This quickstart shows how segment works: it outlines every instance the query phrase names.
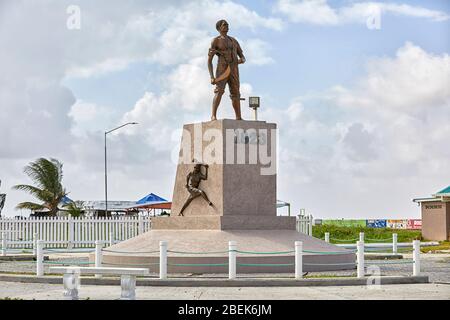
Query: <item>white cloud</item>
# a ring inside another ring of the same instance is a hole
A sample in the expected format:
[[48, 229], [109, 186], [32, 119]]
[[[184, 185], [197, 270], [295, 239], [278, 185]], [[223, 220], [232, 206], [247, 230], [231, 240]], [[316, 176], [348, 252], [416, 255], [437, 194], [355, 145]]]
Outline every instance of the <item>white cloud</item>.
[[328, 4], [327, 0], [278, 0], [274, 10], [283, 14], [292, 22], [297, 23], [306, 23], [318, 25], [339, 25], [349, 23], [366, 23], [367, 19], [378, 14], [391, 14], [430, 19], [434, 21], [444, 21], [450, 18], [449, 14], [441, 11], [432, 10], [422, 7], [403, 4], [389, 3], [368, 1], [360, 2], [338, 8], [334, 8]]
[[274, 63], [274, 59], [270, 57], [267, 53], [270, 48], [269, 44], [259, 39], [250, 39], [247, 41], [242, 43], [241, 46], [245, 48], [246, 52], [246, 58], [249, 64], [260, 65], [264, 65]]
[[[300, 206], [309, 208], [323, 217], [405, 217], [417, 216], [419, 212], [410, 200], [416, 196], [425, 196], [441, 186], [449, 185], [450, 175], [448, 168], [450, 148], [446, 148], [450, 131], [450, 58], [448, 54], [434, 55], [411, 43], [407, 43], [399, 49], [394, 57], [374, 58], [368, 62], [367, 73], [350, 87], [338, 87], [332, 88], [313, 99], [296, 98], [290, 107], [281, 112], [273, 108], [262, 113], [262, 118], [275, 119], [280, 129], [281, 138], [279, 186], [280, 193], [291, 199], [301, 194]], [[321, 116], [331, 112], [338, 116], [328, 117]]]
[[[71, 46], [76, 54], [70, 57], [71, 64], [66, 74], [71, 77], [86, 77], [124, 69], [132, 62], [143, 61], [158, 63], [171, 66], [175, 66], [200, 56], [205, 57], [212, 36], [216, 34], [215, 25], [217, 21], [226, 17], [230, 24], [230, 34], [239, 29], [247, 28], [256, 32], [260, 28], [280, 31], [283, 27], [281, 20], [262, 16], [240, 4], [229, 1], [202, 0], [185, 2], [176, 6], [169, 3], [155, 11], [150, 5], [146, 11], [144, 6], [138, 7], [128, 15], [118, 18], [113, 25], [108, 11], [92, 10], [84, 9], [85, 5], [80, 5], [84, 21], [80, 32], [82, 37], [71, 37], [72, 41]], [[251, 39], [250, 43], [257, 43], [262, 51], [267, 47], [261, 40]], [[87, 48], [82, 53], [74, 48]], [[261, 59], [269, 60], [262, 52]], [[116, 10], [120, 11], [120, 5]], [[97, 43], [103, 44], [98, 47]]]
[[276, 6], [276, 11], [284, 14], [288, 17], [291, 22], [296, 22], [309, 23], [323, 25], [331, 25], [338, 24], [339, 18], [335, 10], [328, 5], [326, 0], [299, 1], [289, 0], [279, 0]]
[[[170, 136], [173, 130], [179, 127], [178, 121], [181, 113], [189, 120], [203, 120], [208, 112], [213, 88], [198, 83], [210, 83], [205, 69], [207, 49], [214, 34], [216, 21], [225, 17], [230, 21], [230, 34], [234, 35], [238, 29], [248, 29], [257, 33], [259, 29], [282, 30], [281, 20], [262, 16], [240, 4], [229, 1], [177, 1], [151, 2], [139, 0], [131, 2], [119, 1], [78, 1], [81, 11], [81, 30], [66, 29], [67, 6], [73, 4], [70, 0], [49, 0], [42, 3], [23, 1], [1, 2], [0, 19], [0, 54], [0, 134], [3, 143], [0, 149], [1, 177], [8, 192], [6, 215], [16, 214], [12, 207], [25, 197], [25, 193], [10, 190], [11, 186], [26, 179], [21, 170], [28, 162], [42, 156], [58, 158], [65, 163], [65, 181], [75, 199], [97, 199], [102, 197], [103, 161], [103, 129], [120, 120], [121, 115], [111, 108], [88, 101], [81, 101], [67, 88], [60, 84], [67, 77], [94, 77], [125, 69], [132, 63], [143, 62], [166, 66], [168, 71], [161, 72], [165, 92], [145, 94], [124, 118], [137, 116], [140, 128], [129, 128], [107, 137], [110, 148], [111, 197], [132, 199], [153, 186], [156, 192], [172, 189], [170, 179], [161, 183], [162, 176], [156, 176], [149, 171], [149, 164], [160, 167], [161, 174], [171, 176], [174, 169], [170, 160], [170, 147], [160, 140], [161, 136]], [[251, 42], [261, 51], [254, 54], [259, 64], [271, 61], [265, 52], [266, 45], [254, 37], [241, 40]], [[219, 112], [230, 112], [226, 101]], [[243, 91], [250, 90], [248, 85], [243, 85]], [[129, 184], [126, 189], [121, 182]]]
[[100, 132], [107, 128], [111, 125], [120, 114], [113, 108], [104, 106], [100, 106], [96, 104], [79, 100], [77, 100], [71, 107], [68, 115], [72, 121], [71, 133], [75, 136], [78, 137], [86, 136], [86, 133], [91, 132]]
[[[170, 198], [176, 169], [170, 158], [171, 150], [178, 147], [178, 141], [171, 139], [183, 123], [203, 121], [209, 117], [213, 86], [208, 86], [209, 78], [205, 65], [206, 48], [215, 32], [215, 21], [224, 16], [230, 21], [231, 36], [238, 27], [254, 30], [256, 36], [260, 28], [277, 31], [284, 27], [279, 19], [267, 18], [231, 1], [156, 2], [149, 6], [147, 1], [123, 2], [81, 2], [82, 16], [82, 30], [74, 31], [65, 30], [66, 6], [70, 1], [49, 1], [48, 6], [25, 1], [10, 2], [0, 10], [0, 42], [5, 50], [0, 50], [0, 133], [3, 145], [0, 149], [0, 168], [5, 190], [26, 179], [21, 170], [29, 161], [41, 156], [55, 156], [65, 163], [65, 182], [75, 199], [98, 199], [103, 197], [103, 134], [99, 129], [114, 121], [136, 121], [140, 124], [108, 136], [110, 191], [110, 199], [134, 199], [149, 190]], [[450, 152], [445, 147], [449, 133], [449, 55], [433, 55], [412, 44], [405, 44], [394, 57], [374, 59], [369, 63], [366, 76], [352, 87], [335, 87], [323, 93], [319, 103], [299, 97], [285, 110], [262, 108], [260, 118], [279, 123], [281, 137], [281, 157], [279, 183], [279, 194], [324, 216], [374, 214], [394, 216], [397, 208], [405, 212], [403, 203], [409, 201], [412, 193], [426, 193], [435, 188], [436, 182], [450, 179], [447, 168]], [[61, 85], [61, 80], [66, 76], [91, 77], [123, 69], [135, 61], [144, 61], [164, 66], [160, 91], [148, 91], [122, 116], [108, 107], [77, 99], [70, 90]], [[250, 66], [271, 63], [268, 44], [253, 36], [241, 40]], [[344, 13], [331, 8], [323, 1], [315, 3], [327, 24], [341, 23]], [[6, 214], [16, 214], [11, 208], [26, 195], [8, 190]], [[221, 117], [234, 117], [229, 99], [226, 94], [219, 111]], [[253, 88], [244, 82], [241, 87], [242, 95], [248, 96]], [[305, 15], [299, 21], [321, 22]], [[251, 118], [250, 109], [243, 107], [244, 118]], [[440, 20], [431, 13], [426, 13], [428, 18]], [[354, 17], [362, 14], [349, 12], [348, 16]], [[335, 117], [326, 117], [328, 112], [339, 115]], [[387, 201], [373, 198], [375, 194]], [[288, 10], [296, 13], [296, 6]]]

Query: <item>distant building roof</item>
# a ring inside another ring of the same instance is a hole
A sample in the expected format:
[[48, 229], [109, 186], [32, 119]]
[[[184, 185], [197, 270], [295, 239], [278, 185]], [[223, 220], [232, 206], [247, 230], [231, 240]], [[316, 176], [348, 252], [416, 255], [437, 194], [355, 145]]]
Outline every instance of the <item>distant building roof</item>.
[[[141, 199], [137, 201], [108, 201], [108, 211], [119, 211], [121, 212], [133, 209], [137, 209], [141, 208], [152, 207], [156, 208], [159, 204], [162, 209], [170, 209], [171, 203], [165, 199], [153, 193], [150, 193]], [[105, 210], [105, 201], [85, 201], [85, 208], [88, 210]]]
[[291, 205], [289, 203], [281, 200], [277, 200], [276, 207], [279, 208], [287, 206]]
[[[131, 207], [137, 203], [134, 201], [112, 201], [108, 200], [108, 211], [125, 211]], [[89, 211], [92, 210], [94, 211], [99, 210], [105, 210], [105, 201], [85, 201], [84, 204], [84, 209]]]
[[432, 195], [432, 197], [422, 198], [417, 198], [413, 199], [413, 202], [421, 203], [422, 202], [441, 201], [445, 202], [449, 202], [450, 200], [450, 186], [448, 186], [448, 187]]
[[436, 196], [440, 196], [442, 195], [446, 196], [450, 196], [450, 186], [448, 186], [448, 187], [436, 193]]

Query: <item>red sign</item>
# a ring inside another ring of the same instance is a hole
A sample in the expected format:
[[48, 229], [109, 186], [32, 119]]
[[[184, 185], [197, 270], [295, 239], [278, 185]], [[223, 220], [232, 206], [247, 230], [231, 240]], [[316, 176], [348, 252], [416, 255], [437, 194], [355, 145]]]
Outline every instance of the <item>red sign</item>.
[[407, 224], [407, 229], [409, 229], [420, 230], [422, 227], [422, 220], [420, 219], [408, 219]]

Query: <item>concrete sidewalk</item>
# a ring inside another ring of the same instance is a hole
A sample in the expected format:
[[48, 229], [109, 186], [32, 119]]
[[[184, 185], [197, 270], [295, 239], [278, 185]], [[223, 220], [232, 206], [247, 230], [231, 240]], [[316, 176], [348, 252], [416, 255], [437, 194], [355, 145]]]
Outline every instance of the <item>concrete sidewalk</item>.
[[[218, 299], [235, 300], [247, 299], [258, 300], [265, 300], [269, 299], [278, 300], [300, 299], [313, 300], [326, 300], [330, 299], [349, 300], [408, 299], [415, 299], [422, 300], [431, 299], [450, 300], [450, 284], [401, 284], [399, 285], [382, 285], [378, 287], [357, 286], [345, 287], [269, 287], [265, 288], [257, 287], [180, 287], [137, 287], [136, 294], [138, 299], [147, 300], [169, 300], [173, 299], [204, 300]], [[0, 298], [12, 298], [46, 300], [62, 300], [63, 285], [49, 284], [6, 282], [0, 282]], [[79, 292], [80, 299], [101, 300], [113, 300], [120, 298], [120, 286], [103, 286], [81, 285]]]

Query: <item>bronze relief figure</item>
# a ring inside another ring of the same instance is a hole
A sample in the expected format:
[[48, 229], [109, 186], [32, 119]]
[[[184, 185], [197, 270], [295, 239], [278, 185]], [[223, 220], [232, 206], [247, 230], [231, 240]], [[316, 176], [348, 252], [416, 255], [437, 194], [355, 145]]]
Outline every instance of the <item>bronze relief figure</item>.
[[[198, 163], [194, 165], [194, 170], [187, 175], [186, 179], [186, 184], [185, 186], [188, 191], [190, 195], [183, 206], [178, 216], [184, 216], [183, 212], [189, 205], [194, 199], [200, 196], [211, 206], [213, 205], [211, 201], [208, 198], [205, 192], [199, 188], [200, 182], [203, 180], [207, 180], [208, 174], [208, 170], [209, 166], [205, 164]], [[202, 167], [205, 167], [205, 174], [202, 173]]]
[[[216, 23], [216, 29], [221, 34], [212, 40], [211, 47], [208, 54], [208, 68], [211, 79], [211, 84], [216, 85], [214, 92], [215, 94], [212, 105], [212, 113], [211, 120], [217, 120], [217, 110], [220, 104], [222, 96], [224, 92], [226, 84], [228, 85], [233, 108], [235, 112], [236, 120], [242, 120], [241, 116], [240, 95], [240, 88], [238, 64], [243, 64], [246, 60], [243, 54], [241, 47], [236, 39], [227, 35], [229, 28], [227, 21], [221, 20]], [[214, 77], [212, 60], [215, 55], [217, 55], [218, 59], [215, 76]]]

